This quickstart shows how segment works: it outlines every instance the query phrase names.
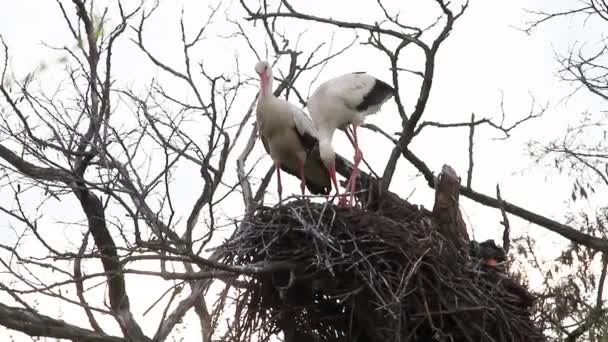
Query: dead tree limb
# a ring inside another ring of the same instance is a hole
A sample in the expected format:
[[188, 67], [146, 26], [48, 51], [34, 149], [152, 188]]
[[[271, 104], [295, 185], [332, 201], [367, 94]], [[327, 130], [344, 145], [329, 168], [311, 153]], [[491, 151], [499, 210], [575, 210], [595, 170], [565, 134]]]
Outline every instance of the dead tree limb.
[[466, 184], [468, 188], [471, 188], [474, 163], [473, 155], [474, 141], [475, 125], [473, 124], [475, 121], [475, 115], [473, 112], [471, 115], [471, 124], [469, 128], [469, 144], [468, 153], [469, 161], [469, 165], [467, 173], [467, 180]]
[[502, 239], [503, 239], [503, 248], [505, 251], [505, 253], [508, 253], [510, 246], [510, 223], [506, 214], [504, 206], [504, 202], [501, 196], [500, 189], [499, 185], [497, 184], [496, 188], [497, 200], [501, 203], [500, 210], [502, 215], [502, 219], [501, 223], [504, 227]]
[[459, 207], [459, 197], [460, 179], [452, 167], [448, 165], [443, 165], [442, 170], [438, 177], [435, 187], [435, 201], [433, 209], [433, 215], [439, 222], [446, 235], [454, 241], [463, 241], [468, 243], [470, 240], [466, 229], [466, 225], [462, 217]]
[[57, 320], [25, 309], [7, 306], [0, 302], [0, 322], [7, 328], [22, 332], [30, 336], [40, 336], [51, 337], [61, 339], [66, 339], [79, 342], [127, 342], [127, 339], [111, 336], [74, 326], [60, 320]]
[[[460, 194], [481, 204], [494, 208], [499, 209], [504, 206], [504, 211], [545, 228], [566, 238], [578, 244], [603, 252], [608, 252], [608, 240], [592, 236], [581, 232], [569, 226], [556, 221], [505, 201], [500, 201], [496, 199], [468, 188], [460, 185]], [[428, 184], [431, 188], [435, 188], [435, 177], [427, 165], [408, 149], [407, 149], [401, 152], [405, 158], [409, 161], [422, 173]]]

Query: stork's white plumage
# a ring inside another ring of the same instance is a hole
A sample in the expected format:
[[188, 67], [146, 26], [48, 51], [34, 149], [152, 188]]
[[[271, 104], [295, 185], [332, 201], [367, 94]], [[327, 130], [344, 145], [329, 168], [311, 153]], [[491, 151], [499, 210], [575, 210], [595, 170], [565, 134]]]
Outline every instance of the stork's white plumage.
[[311, 154], [314, 147], [318, 144], [317, 129], [308, 116], [301, 110], [290, 102], [277, 98], [272, 92], [272, 70], [267, 61], [259, 61], [254, 68], [260, 77], [260, 91], [256, 109], [256, 117], [258, 129], [265, 149], [270, 155], [275, 163], [277, 178], [277, 188], [280, 200], [282, 199], [282, 188], [280, 174], [281, 169], [286, 172], [300, 178], [302, 195], [307, 187], [311, 193], [328, 195], [331, 190], [331, 182], [328, 172], [320, 158]]
[[[367, 115], [376, 113], [386, 101], [394, 95], [394, 89], [386, 83], [364, 72], [354, 72], [331, 79], [320, 85], [312, 94], [307, 103], [311, 117], [319, 132], [319, 146], [321, 159], [329, 171], [329, 173], [337, 192], [338, 188], [335, 172], [335, 152], [332, 145], [333, 135], [336, 129], [346, 130], [348, 125], [352, 125], [353, 133], [353, 145], [355, 149], [354, 167], [347, 183], [347, 188], [352, 194], [358, 172], [358, 166], [363, 157], [358, 145], [357, 134], [357, 127], [363, 123]], [[340, 198], [340, 203], [344, 203], [344, 197]]]

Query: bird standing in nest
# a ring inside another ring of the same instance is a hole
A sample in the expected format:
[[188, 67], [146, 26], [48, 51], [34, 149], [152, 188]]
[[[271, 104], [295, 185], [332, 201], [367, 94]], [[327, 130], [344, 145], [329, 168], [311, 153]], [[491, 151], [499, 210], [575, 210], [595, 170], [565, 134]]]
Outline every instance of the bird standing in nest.
[[507, 261], [507, 255], [505, 251], [502, 247], [497, 246], [494, 240], [490, 239], [480, 243], [473, 241], [470, 244], [470, 254], [480, 259], [482, 264], [488, 266], [495, 267], [503, 271], [504, 267], [498, 267], [503, 265], [503, 263]]
[[333, 135], [336, 129], [346, 130], [348, 125], [352, 125], [353, 138], [351, 142], [355, 148], [354, 167], [348, 180], [346, 188], [351, 194], [348, 204], [352, 203], [359, 164], [363, 158], [359, 145], [357, 135], [357, 127], [363, 123], [367, 116], [376, 113], [386, 101], [394, 95], [395, 90], [386, 83], [364, 72], [353, 72], [329, 80], [321, 84], [313, 93], [307, 102], [311, 117], [319, 132], [319, 146], [321, 158], [329, 172], [339, 197], [341, 206], [346, 204], [344, 196], [340, 197], [336, 178], [335, 161], [335, 151], [332, 145]]
[[272, 158], [276, 167], [277, 187], [280, 203], [282, 199], [282, 187], [280, 175], [280, 169], [301, 179], [301, 191], [304, 196], [306, 187], [313, 194], [329, 195], [331, 188], [331, 182], [328, 171], [319, 157], [310, 153], [318, 144], [318, 133], [314, 124], [304, 112], [290, 102], [276, 97], [272, 91], [272, 71], [268, 62], [262, 60], [256, 64], [255, 69], [260, 78], [260, 90], [256, 110], [256, 120], [260, 136], [266, 151]]

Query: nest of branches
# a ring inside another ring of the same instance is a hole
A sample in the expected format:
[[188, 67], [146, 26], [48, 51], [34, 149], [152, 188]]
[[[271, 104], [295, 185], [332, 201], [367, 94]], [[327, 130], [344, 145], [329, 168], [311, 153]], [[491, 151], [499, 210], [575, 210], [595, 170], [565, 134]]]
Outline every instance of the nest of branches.
[[430, 211], [419, 208], [393, 196], [383, 203], [363, 209], [343, 208], [301, 200], [296, 200], [280, 206], [259, 208], [224, 247], [226, 251], [224, 262], [235, 265], [265, 265], [275, 270], [245, 277], [236, 299], [236, 320], [229, 339], [236, 341], [266, 341], [271, 336], [282, 332], [286, 342], [303, 341], [541, 341], [543, 337], [530, 319], [528, 309], [533, 302], [527, 291], [497, 268], [484, 265], [469, 253], [468, 244], [449, 237]]

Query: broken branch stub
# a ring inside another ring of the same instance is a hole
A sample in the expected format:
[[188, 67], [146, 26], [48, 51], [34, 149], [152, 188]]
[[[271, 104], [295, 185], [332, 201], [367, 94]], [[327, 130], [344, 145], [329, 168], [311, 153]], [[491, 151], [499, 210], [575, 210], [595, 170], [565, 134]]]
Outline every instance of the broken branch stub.
[[459, 209], [459, 195], [460, 179], [452, 167], [448, 165], [443, 165], [441, 172], [436, 180], [435, 202], [433, 208], [433, 216], [438, 222], [442, 232], [447, 237], [461, 245], [470, 241], [462, 215]]

